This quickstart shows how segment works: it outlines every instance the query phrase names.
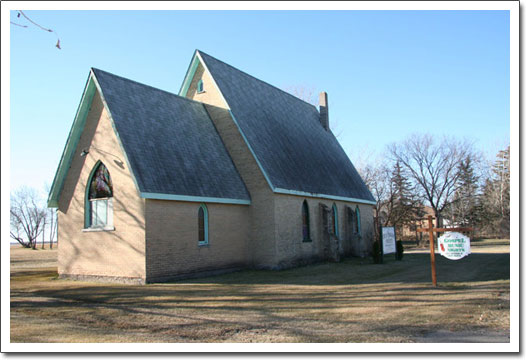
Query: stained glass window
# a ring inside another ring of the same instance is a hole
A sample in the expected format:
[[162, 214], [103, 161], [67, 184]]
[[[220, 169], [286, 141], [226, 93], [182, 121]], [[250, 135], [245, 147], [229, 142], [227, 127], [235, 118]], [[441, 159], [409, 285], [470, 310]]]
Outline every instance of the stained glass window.
[[360, 216], [360, 211], [358, 206], [356, 206], [355, 215], [356, 213], [356, 231], [359, 235], [361, 231]]
[[113, 196], [113, 191], [112, 182], [108, 171], [104, 164], [100, 163], [97, 169], [93, 175], [90, 185], [89, 194], [89, 199], [108, 198]]
[[332, 209], [332, 231], [334, 235], [338, 236], [338, 216], [336, 204], [333, 204]]
[[89, 183], [87, 207], [86, 210], [88, 214], [87, 217], [87, 227], [94, 228], [106, 228], [113, 225], [113, 205], [112, 201], [113, 195], [113, 188], [110, 175], [104, 164], [100, 163], [93, 173]]
[[311, 241], [310, 236], [310, 225], [309, 214], [308, 205], [305, 199], [302, 206], [302, 228], [303, 242], [307, 242]]
[[348, 216], [347, 222], [348, 220], [348, 229], [350, 229], [351, 235], [350, 233], [351, 237], [353, 233], [357, 232], [356, 227], [355, 213], [354, 212], [350, 207], [346, 207]]

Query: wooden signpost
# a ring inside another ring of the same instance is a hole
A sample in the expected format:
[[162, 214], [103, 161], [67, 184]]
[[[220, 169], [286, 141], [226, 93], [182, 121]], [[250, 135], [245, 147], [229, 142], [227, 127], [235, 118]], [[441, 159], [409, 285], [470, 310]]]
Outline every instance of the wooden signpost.
[[418, 232], [428, 232], [429, 234], [430, 247], [431, 265], [432, 280], [433, 286], [437, 287], [436, 270], [435, 260], [434, 237], [433, 232], [455, 232], [453, 231], [461, 232], [469, 232], [474, 230], [471, 228], [434, 228], [432, 220], [434, 218], [430, 215], [426, 218], [428, 218], [428, 228], [419, 228], [415, 230]]

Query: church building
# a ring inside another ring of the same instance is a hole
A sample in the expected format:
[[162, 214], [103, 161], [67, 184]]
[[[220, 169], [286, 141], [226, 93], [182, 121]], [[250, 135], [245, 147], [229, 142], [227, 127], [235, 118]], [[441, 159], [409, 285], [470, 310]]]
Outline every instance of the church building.
[[371, 254], [373, 241], [373, 208], [375, 200], [330, 129], [327, 93], [321, 93], [319, 108], [196, 49], [178, 95], [92, 68], [49, 194], [48, 206], [58, 208], [58, 272], [61, 277], [133, 283], [161, 282], [184, 277], [201, 276], [247, 268], [278, 270], [318, 261], [336, 261], [345, 256], [365, 257]]

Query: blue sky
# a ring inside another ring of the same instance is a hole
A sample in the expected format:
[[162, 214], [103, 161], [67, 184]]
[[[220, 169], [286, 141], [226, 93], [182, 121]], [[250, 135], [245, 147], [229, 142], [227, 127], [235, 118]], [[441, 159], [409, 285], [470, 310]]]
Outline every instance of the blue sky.
[[[387, 144], [402, 140], [414, 132], [452, 135], [473, 140], [477, 148], [491, 153], [508, 144], [510, 133], [510, 31], [508, 11], [230, 11], [26, 11], [27, 15], [43, 26], [54, 29], [59, 34], [62, 50], [55, 49], [56, 36], [33, 27], [23, 28], [10, 25], [10, 170], [11, 190], [25, 184], [42, 190], [45, 182], [51, 184], [91, 67], [95, 67], [174, 93], [178, 92], [193, 52], [197, 48], [281, 89], [304, 88], [313, 92], [328, 91], [330, 120], [336, 127], [341, 144], [354, 162], [365, 154], [380, 153]], [[27, 24], [12, 11], [11, 21]]]

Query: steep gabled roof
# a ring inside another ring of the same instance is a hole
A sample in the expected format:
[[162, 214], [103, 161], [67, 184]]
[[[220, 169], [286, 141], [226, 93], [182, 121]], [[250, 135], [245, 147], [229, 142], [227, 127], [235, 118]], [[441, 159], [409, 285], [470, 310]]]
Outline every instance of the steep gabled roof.
[[318, 110], [313, 106], [275, 87], [253, 77], [200, 51], [196, 51], [192, 64], [195, 64], [196, 57], [202, 61], [214, 80], [232, 113], [233, 117], [271, 187], [274, 192], [358, 201], [375, 204], [374, 198], [331, 131], [326, 131], [320, 124]]
[[[250, 204], [250, 196], [207, 112], [203, 104], [93, 68], [88, 83], [87, 89], [91, 89], [95, 85], [103, 100], [139, 191], [141, 197], [148, 198]], [[76, 119], [54, 181], [48, 202], [49, 206], [57, 206], [60, 191], [67, 172], [63, 168], [69, 166], [74, 148], [77, 140], [71, 137], [80, 136], [83, 127], [87, 113], [85, 110], [84, 119]], [[91, 103], [93, 94], [82, 97]], [[89, 108], [82, 101], [80, 108]]]

